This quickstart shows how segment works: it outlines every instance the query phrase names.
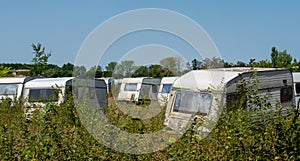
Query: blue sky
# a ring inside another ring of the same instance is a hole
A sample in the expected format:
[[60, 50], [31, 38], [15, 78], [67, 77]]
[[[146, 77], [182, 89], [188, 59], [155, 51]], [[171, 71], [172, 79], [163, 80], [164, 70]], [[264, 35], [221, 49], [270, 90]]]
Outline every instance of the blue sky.
[[[250, 58], [255, 58], [256, 60], [269, 59], [271, 47], [274, 46], [281, 50], [286, 50], [295, 58], [300, 59], [300, 1], [295, 0], [285, 1], [278, 0], [228, 1], [223, 0], [215, 1], [198, 1], [194, 0], [188, 1], [143, 1], [139, 0], [133, 1], [98, 1], [94, 0], [82, 1], [61, 1], [57, 0], [47, 1], [30, 0], [26, 1], [17, 1], [15, 0], [7, 1], [2, 0], [0, 6], [0, 18], [1, 22], [0, 39], [0, 63], [30, 63], [33, 56], [31, 47], [31, 43], [35, 43], [40, 42], [46, 47], [46, 51], [52, 51], [52, 55], [48, 62], [60, 65], [69, 62], [73, 63], [79, 50], [81, 45], [87, 37], [95, 28], [106, 20], [120, 13], [136, 9], [145, 8], [159, 8], [173, 10], [189, 17], [202, 26], [214, 41], [223, 59], [230, 62], [242, 61], [248, 62]], [[119, 57], [114, 55], [114, 53], [109, 53], [102, 63], [105, 64], [110, 61], [119, 61]], [[194, 58], [191, 56], [186, 56], [187, 61]]]

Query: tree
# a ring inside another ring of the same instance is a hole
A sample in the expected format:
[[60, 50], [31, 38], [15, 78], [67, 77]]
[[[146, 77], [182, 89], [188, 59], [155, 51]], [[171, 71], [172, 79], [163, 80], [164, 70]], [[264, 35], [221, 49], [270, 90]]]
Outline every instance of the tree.
[[101, 78], [103, 74], [102, 69], [102, 68], [99, 64], [98, 66], [94, 66], [89, 69], [85, 74], [86, 77], [89, 78]]
[[114, 72], [115, 68], [117, 64], [117, 62], [111, 62], [105, 67], [106, 69], [106, 71]]
[[182, 58], [180, 57], [168, 57], [166, 58], [165, 58], [161, 60], [160, 59], [160, 64], [163, 68], [163, 69], [171, 71], [174, 75], [178, 76], [182, 74], [182, 72], [184, 69], [184, 67], [186, 64]]
[[30, 74], [36, 76], [38, 75], [40, 76], [44, 75], [45, 71], [46, 71], [47, 65], [48, 60], [51, 55], [51, 51], [50, 53], [45, 53], [45, 47], [41, 47], [43, 46], [39, 43], [37, 45], [33, 44], [31, 45], [33, 50], [34, 56], [33, 60], [32, 58], [33, 65], [30, 72], [32, 73]]
[[247, 64], [241, 61], [237, 61], [237, 63], [233, 66], [236, 67], [246, 67], [247, 65]]
[[100, 65], [98, 65], [95, 72], [95, 78], [99, 78], [103, 77], [103, 73], [102, 68]]
[[161, 67], [163, 66], [156, 64], [154, 65], [150, 65], [149, 68], [149, 77], [160, 78], [165, 77], [174, 76], [174, 75], [169, 69]]
[[224, 60], [219, 57], [212, 57], [214, 58], [209, 59], [211, 58], [205, 58], [204, 60], [204, 64], [203, 68], [220, 68], [224, 67]]
[[203, 62], [196, 60], [198, 59], [193, 59], [192, 62], [192, 70], [197, 70], [201, 69]]
[[249, 62], [249, 66], [251, 67], [255, 67], [256, 65], [255, 59], [250, 59]]
[[111, 62], [105, 67], [106, 71], [103, 71], [103, 77], [112, 77], [114, 71], [117, 64], [117, 62]]
[[276, 49], [276, 47], [272, 47], [271, 52], [271, 59], [272, 67], [277, 68], [291, 68], [292, 64], [292, 61], [293, 59], [291, 55], [287, 53], [287, 51], [285, 50], [281, 52]]
[[57, 77], [62, 76], [62, 72], [60, 67], [56, 65], [52, 64], [47, 64], [46, 66], [46, 70], [43, 72], [43, 76], [48, 77]]
[[146, 66], [141, 66], [137, 67], [137, 68], [134, 72], [132, 76], [133, 77], [149, 77], [149, 68]]
[[73, 72], [73, 76], [76, 77], [84, 78], [86, 75], [86, 68], [83, 66], [75, 66]]
[[7, 77], [12, 75], [13, 70], [9, 67], [5, 67], [2, 65], [0, 65], [0, 77]]
[[70, 63], [66, 63], [68, 64], [63, 64], [63, 66], [61, 68], [61, 76], [70, 77], [74, 74], [73, 73], [74, 65]]
[[233, 67], [235, 65], [233, 63], [225, 62], [224, 63], [224, 67], [227, 68]]
[[255, 67], [269, 68], [273, 67], [272, 66], [271, 62], [268, 60], [261, 60], [255, 64]]
[[115, 67], [114, 74], [115, 79], [116, 78], [120, 78], [131, 77], [133, 75], [135, 68], [134, 61], [130, 60], [126, 60], [122, 61], [119, 65], [118, 63]]
[[300, 69], [300, 61], [298, 61], [296, 60], [298, 59], [294, 58], [291, 69], [292, 72], [298, 72]]

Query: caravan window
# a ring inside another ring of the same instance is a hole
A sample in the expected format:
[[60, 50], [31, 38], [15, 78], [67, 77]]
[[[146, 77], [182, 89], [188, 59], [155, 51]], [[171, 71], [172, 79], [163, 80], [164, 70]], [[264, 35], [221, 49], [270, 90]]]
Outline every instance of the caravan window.
[[172, 86], [172, 84], [163, 84], [162, 93], [170, 93]]
[[29, 92], [29, 97], [28, 101], [31, 102], [43, 102], [54, 101], [58, 101], [58, 92], [54, 89], [30, 89]]
[[137, 83], [126, 83], [125, 86], [124, 90], [127, 91], [136, 91], [137, 89]]
[[197, 114], [195, 113], [202, 114], [208, 114], [210, 108], [212, 103], [212, 95], [208, 93], [204, 93], [188, 92], [177, 92], [176, 95], [173, 111], [175, 112], [179, 112], [191, 114]]
[[300, 94], [300, 83], [296, 83], [295, 87], [297, 95], [298, 94]]
[[281, 88], [280, 93], [280, 99], [281, 103], [283, 103], [291, 101], [293, 98], [293, 90], [291, 86], [288, 86]]
[[16, 95], [17, 93], [18, 85], [16, 84], [0, 84], [0, 95]]

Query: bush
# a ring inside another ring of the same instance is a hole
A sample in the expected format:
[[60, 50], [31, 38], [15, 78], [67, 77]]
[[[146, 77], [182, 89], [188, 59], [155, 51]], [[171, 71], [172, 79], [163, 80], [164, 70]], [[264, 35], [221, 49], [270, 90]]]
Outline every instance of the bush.
[[[192, 127], [185, 133], [183, 137], [164, 150], [152, 153], [140, 155], [128, 154], [117, 152], [108, 148], [101, 144], [91, 136], [83, 126], [72, 103], [67, 102], [58, 106], [51, 104], [47, 104], [43, 112], [36, 110], [33, 117], [30, 121], [26, 120], [23, 113], [24, 109], [22, 101], [12, 101], [7, 99], [0, 102], [0, 111], [2, 115], [0, 118], [0, 160], [247, 160], [300, 160], [300, 122], [298, 110], [288, 115], [282, 115], [280, 110], [269, 112], [268, 116], [256, 109], [246, 111], [241, 108], [236, 110], [223, 113], [218, 123], [214, 129], [206, 138], [202, 139], [193, 136], [197, 132]], [[113, 124], [126, 131], [136, 133], [149, 133], [163, 128], [164, 112], [160, 113], [157, 117], [147, 120], [139, 120], [128, 117], [118, 110], [114, 104], [105, 109], [108, 118]], [[254, 114], [261, 120], [253, 121]], [[193, 126], [198, 126], [196, 121]]]

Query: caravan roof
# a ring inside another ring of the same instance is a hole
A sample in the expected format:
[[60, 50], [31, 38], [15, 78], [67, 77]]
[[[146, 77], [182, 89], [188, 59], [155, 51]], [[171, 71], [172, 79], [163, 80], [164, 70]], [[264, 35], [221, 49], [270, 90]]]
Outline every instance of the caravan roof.
[[[180, 77], [175, 81], [173, 85], [173, 89], [182, 89], [198, 91], [199, 90], [205, 90], [212, 86], [217, 87], [222, 82], [226, 83], [237, 76], [241, 73], [245, 72], [249, 72], [251, 71], [251, 67], [239, 67], [235, 68], [219, 68], [215, 69], [199, 70], [194, 70], [187, 73]], [[282, 70], [284, 69], [274, 68], [253, 68], [257, 71], [263, 71], [278, 70]]]
[[122, 79], [122, 83], [142, 83], [142, 82], [144, 78], [145, 77], [140, 77], [142, 78], [124, 78]]
[[161, 84], [165, 84], [168, 83], [173, 84], [173, 82], [179, 77], [163, 77], [161, 80]]
[[216, 86], [220, 84], [222, 80], [225, 82], [237, 76], [237, 75], [242, 72], [233, 71], [227, 72], [220, 70], [196, 70], [187, 73], [176, 80], [173, 85], [173, 89], [183, 89], [196, 91], [200, 90], [204, 90], [208, 89], [208, 87], [212, 86]]
[[4, 83], [2, 84], [7, 83], [23, 83], [27, 81], [29, 78], [31, 81], [32, 77], [6, 77], [4, 78], [0, 78], [0, 83]]
[[52, 87], [57, 85], [59, 87], [65, 86], [67, 81], [71, 80], [72, 79], [76, 77], [62, 77], [60, 78], [43, 78], [35, 79], [31, 81], [26, 83], [25, 86], [25, 88], [29, 88], [46, 87]]

